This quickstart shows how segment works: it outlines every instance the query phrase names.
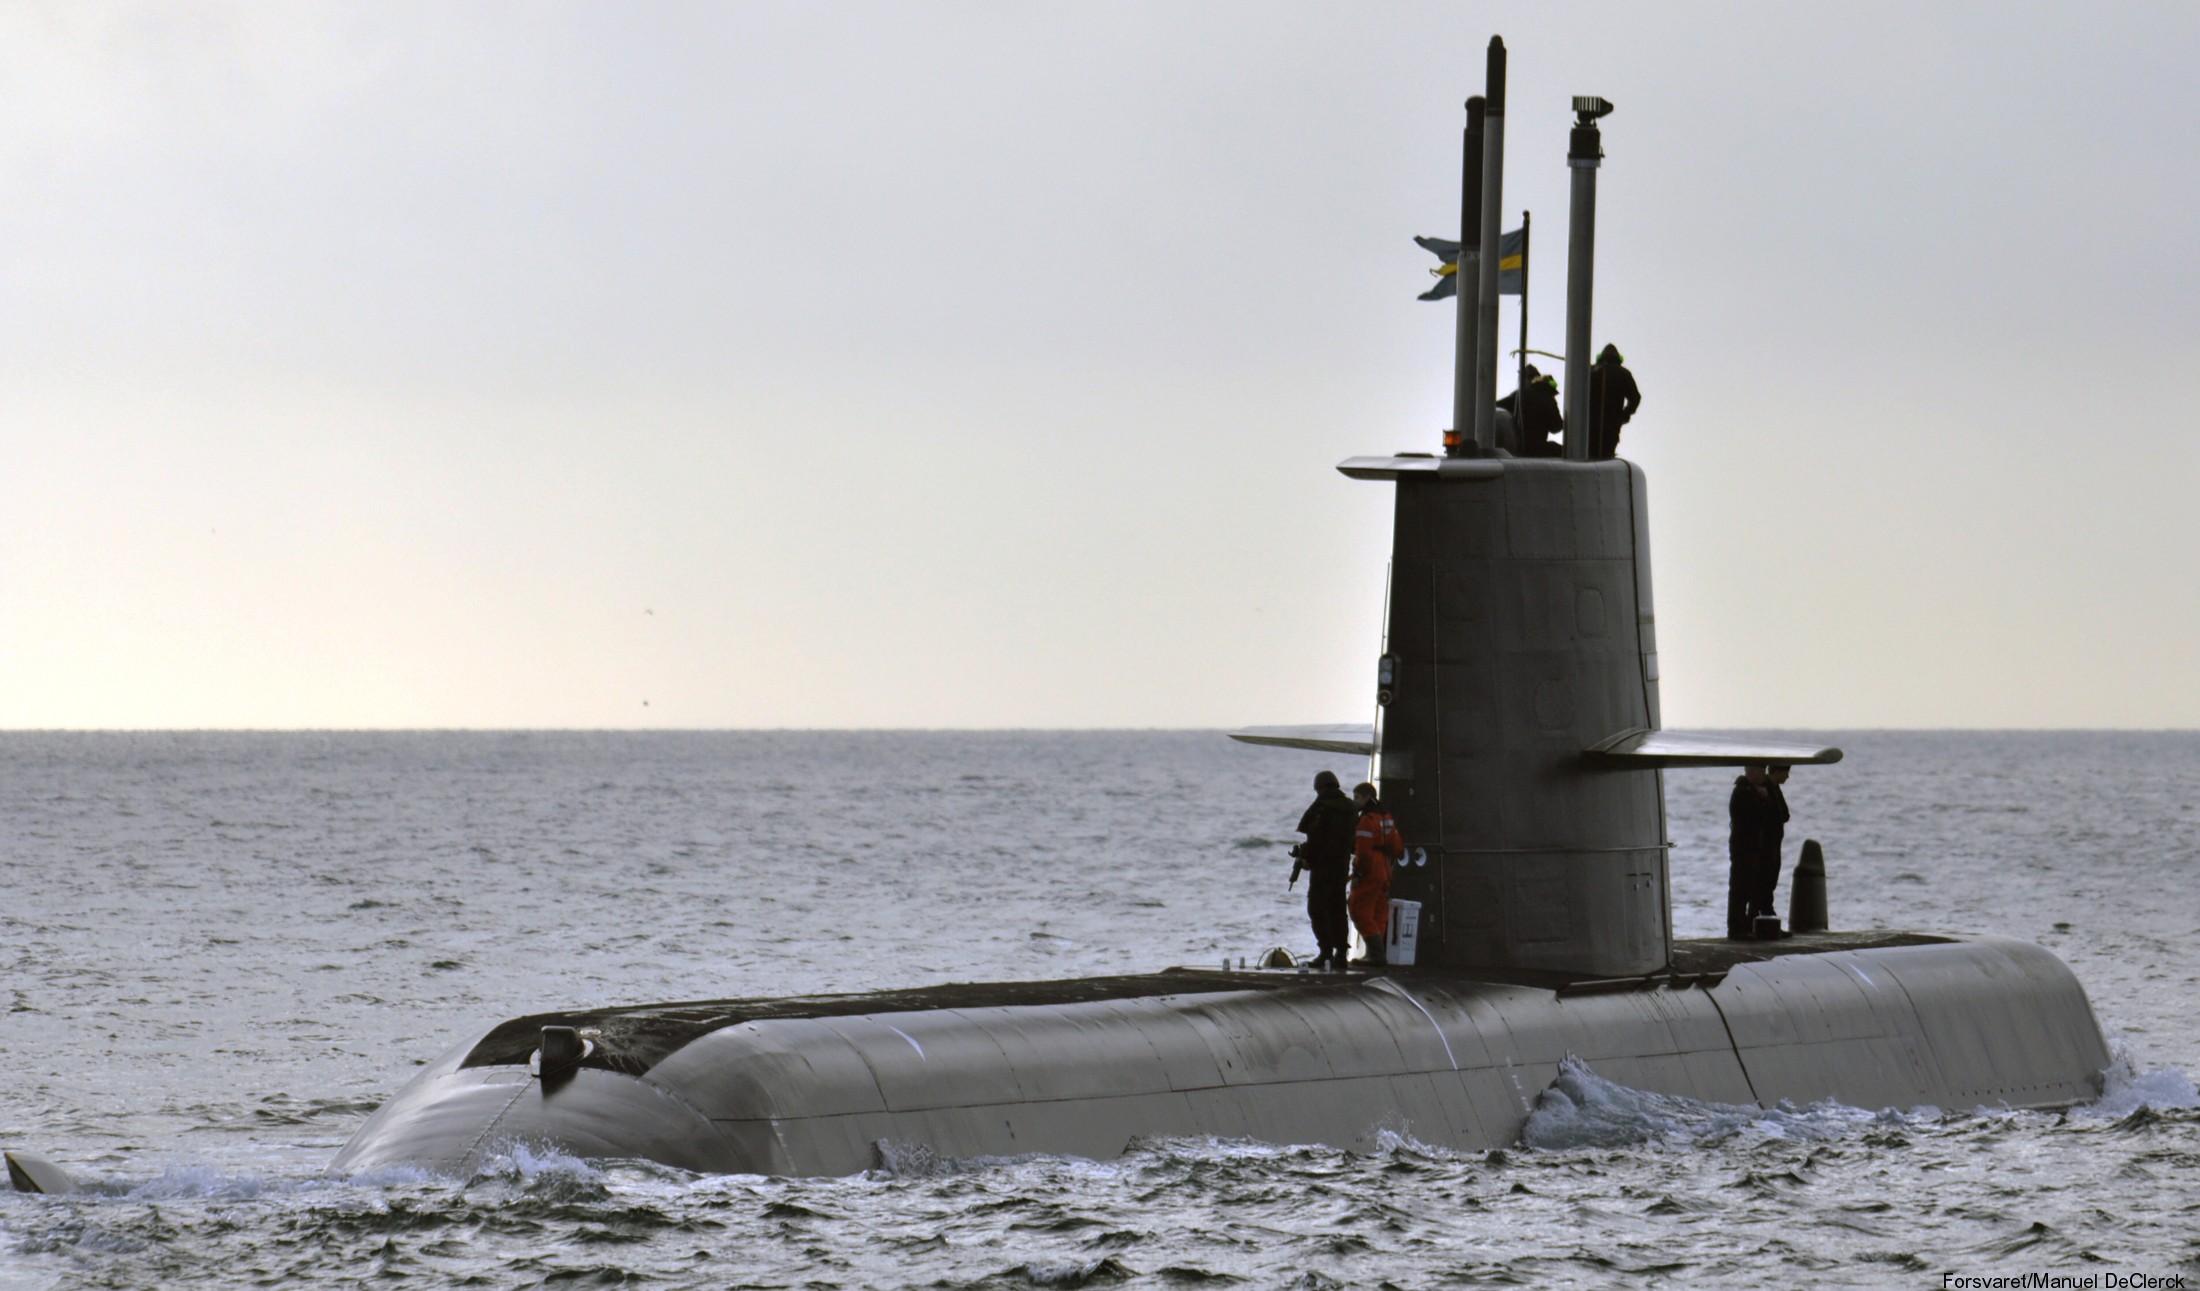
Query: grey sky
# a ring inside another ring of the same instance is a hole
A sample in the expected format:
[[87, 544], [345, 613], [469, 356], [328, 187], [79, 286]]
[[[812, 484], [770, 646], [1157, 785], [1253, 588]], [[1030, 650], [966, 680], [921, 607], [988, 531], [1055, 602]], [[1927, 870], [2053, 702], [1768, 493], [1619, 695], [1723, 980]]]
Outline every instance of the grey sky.
[[1625, 349], [1647, 399], [1622, 448], [1649, 472], [1669, 726], [2200, 725], [2200, 459], [2188, 373], [2200, 330], [2194, 6], [1932, 5], [417, 5], [7, 8], [0, 32], [0, 726], [1210, 725], [1367, 718], [1388, 538], [1389, 491], [1333, 472], [1348, 454], [1432, 447], [1449, 414], [1449, 309], [1415, 302], [1431, 262], [1410, 237], [1455, 232], [1459, 114], [1493, 30], [1513, 48], [1507, 208], [1538, 216], [1531, 345], [1561, 348], [1567, 96], [1609, 96], [1595, 332]]

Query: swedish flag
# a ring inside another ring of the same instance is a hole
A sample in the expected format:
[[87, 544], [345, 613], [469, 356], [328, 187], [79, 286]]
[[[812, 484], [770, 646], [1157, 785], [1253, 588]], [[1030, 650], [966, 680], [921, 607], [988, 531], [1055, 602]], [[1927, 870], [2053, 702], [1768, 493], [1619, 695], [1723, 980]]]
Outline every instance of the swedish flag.
[[[1414, 242], [1441, 258], [1443, 265], [1429, 271], [1439, 279], [1432, 288], [1417, 298], [1426, 301], [1443, 300], [1455, 295], [1460, 243], [1436, 238], [1416, 237]], [[1500, 243], [1500, 265], [1499, 294], [1521, 294], [1524, 274], [1526, 236], [1524, 228], [1503, 234]]]

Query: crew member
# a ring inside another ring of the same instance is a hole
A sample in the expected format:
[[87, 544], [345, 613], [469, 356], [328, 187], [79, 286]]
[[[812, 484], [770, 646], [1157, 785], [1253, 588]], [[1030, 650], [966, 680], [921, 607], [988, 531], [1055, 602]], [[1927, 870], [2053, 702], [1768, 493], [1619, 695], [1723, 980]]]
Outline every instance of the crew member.
[[1607, 344], [1596, 358], [1589, 375], [1591, 457], [1605, 460], [1615, 456], [1621, 429], [1641, 405], [1641, 396], [1637, 385], [1615, 345]]
[[1783, 764], [1768, 766], [1766, 784], [1768, 810], [1764, 830], [1764, 841], [1759, 860], [1753, 915], [1777, 915], [1775, 895], [1781, 869], [1785, 826], [1791, 817], [1782, 786], [1790, 776], [1790, 767]]
[[1404, 855], [1404, 845], [1391, 816], [1380, 804], [1375, 786], [1364, 782], [1355, 787], [1353, 800], [1360, 812], [1354, 834], [1349, 904], [1352, 920], [1367, 944], [1366, 964], [1379, 965], [1387, 962], [1386, 950], [1391, 863]]
[[1295, 860], [1293, 882], [1302, 869], [1310, 873], [1306, 909], [1319, 950], [1315, 968], [1344, 969], [1349, 950], [1346, 881], [1353, 850], [1353, 832], [1358, 813], [1351, 799], [1343, 793], [1337, 776], [1325, 769], [1313, 779], [1317, 797], [1304, 813], [1296, 829], [1307, 838], [1291, 850]]
[[1747, 939], [1752, 936], [1752, 921], [1758, 889], [1758, 879], [1771, 809], [1766, 766], [1752, 763], [1737, 779], [1729, 801], [1730, 825], [1729, 850], [1730, 862], [1727, 913], [1727, 934], [1730, 939]]
[[1520, 389], [1498, 401], [1498, 407], [1510, 413], [1514, 421], [1518, 446], [1515, 450], [1518, 456], [1557, 456], [1562, 450], [1560, 445], [1552, 442], [1549, 437], [1564, 430], [1556, 379], [1542, 374], [1533, 364], [1522, 368], [1523, 382]]

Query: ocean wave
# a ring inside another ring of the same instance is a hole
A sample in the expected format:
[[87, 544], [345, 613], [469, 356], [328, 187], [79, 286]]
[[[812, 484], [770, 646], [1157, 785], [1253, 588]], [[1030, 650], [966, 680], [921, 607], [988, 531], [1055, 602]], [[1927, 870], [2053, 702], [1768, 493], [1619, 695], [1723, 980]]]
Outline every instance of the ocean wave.
[[884, 1179], [931, 1179], [993, 1170], [1038, 1159], [1036, 1155], [956, 1157], [937, 1152], [926, 1144], [880, 1139], [872, 1143], [873, 1164], [864, 1177]]
[[1094, 1260], [1041, 1261], [1019, 1266], [1009, 1271], [1011, 1276], [1017, 1276], [1035, 1286], [1058, 1287], [1080, 1287], [1110, 1284], [1125, 1281], [1137, 1274], [1111, 1255]]
[[228, 1173], [213, 1165], [196, 1164], [169, 1167], [153, 1179], [128, 1188], [121, 1196], [130, 1201], [168, 1201], [191, 1200], [244, 1201], [257, 1200], [269, 1191], [269, 1181], [262, 1175]]
[[200, 1201], [229, 1203], [244, 1202], [279, 1203], [292, 1198], [348, 1191], [375, 1194], [432, 1181], [430, 1174], [413, 1167], [389, 1167], [353, 1176], [322, 1174], [288, 1175], [238, 1169], [208, 1162], [190, 1161], [165, 1166], [150, 1178], [101, 1177], [70, 1171], [78, 1190], [68, 1197], [94, 1202], [165, 1203]]

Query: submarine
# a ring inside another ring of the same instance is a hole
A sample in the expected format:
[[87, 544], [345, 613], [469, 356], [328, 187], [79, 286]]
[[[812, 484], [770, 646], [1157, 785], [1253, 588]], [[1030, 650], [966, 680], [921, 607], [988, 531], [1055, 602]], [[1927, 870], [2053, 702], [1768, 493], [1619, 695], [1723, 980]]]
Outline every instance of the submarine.
[[1835, 932], [1797, 906], [1785, 934], [1758, 941], [1673, 936], [1664, 776], [1669, 769], [1837, 762], [1839, 749], [1666, 731], [1661, 723], [1645, 472], [1625, 459], [1595, 457], [1587, 432], [1596, 185], [1605, 99], [1573, 100], [1563, 455], [1531, 455], [1496, 407], [1497, 341], [1498, 245], [1507, 54], [1491, 40], [1483, 95], [1469, 101], [1463, 156], [1453, 423], [1439, 451], [1348, 458], [1341, 474], [1393, 488], [1393, 545], [1373, 724], [1234, 731], [1249, 743], [1363, 754], [1411, 850], [1393, 874], [1392, 898], [1418, 904], [1412, 939], [1388, 965], [1312, 973], [1292, 965], [1023, 982], [957, 983], [878, 992], [559, 1010], [506, 1021], [457, 1044], [371, 1114], [331, 1162], [343, 1174], [401, 1165], [459, 1174], [512, 1145], [721, 1173], [834, 1176], [867, 1170], [902, 1148], [957, 1159], [1039, 1153], [1106, 1159], [1151, 1136], [1204, 1136], [1365, 1147], [1385, 1130], [1458, 1151], [1510, 1146], [1569, 1058], [1632, 1088], [1726, 1104], [1837, 1102], [1862, 1107], [2055, 1107], [2098, 1097], [2111, 1056], [2082, 986], [2045, 948], [2003, 937], [1881, 930]]

